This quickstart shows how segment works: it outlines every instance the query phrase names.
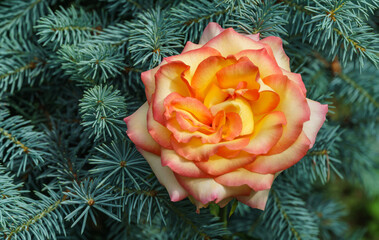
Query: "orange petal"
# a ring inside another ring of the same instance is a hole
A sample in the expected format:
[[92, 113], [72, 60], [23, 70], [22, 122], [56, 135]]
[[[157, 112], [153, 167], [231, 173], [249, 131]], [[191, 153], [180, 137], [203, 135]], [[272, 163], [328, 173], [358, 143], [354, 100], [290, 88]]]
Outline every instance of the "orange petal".
[[140, 149], [138, 149], [147, 161], [149, 164], [160, 183], [166, 188], [170, 196], [171, 201], [175, 202], [183, 199], [187, 197], [188, 195], [187, 191], [180, 185], [171, 169], [168, 167], [164, 167], [161, 165], [161, 161], [160, 156], [150, 153]]
[[280, 68], [276, 62], [270, 55], [268, 51], [264, 48], [257, 50], [246, 50], [239, 52], [238, 53], [234, 55], [237, 59], [239, 59], [243, 57], [247, 57], [254, 65], [258, 67], [259, 71], [259, 74], [262, 79], [270, 75], [277, 74], [282, 74], [282, 72]]
[[175, 116], [176, 122], [179, 124], [180, 128], [181, 129], [190, 132], [194, 132], [200, 129], [203, 132], [211, 133], [212, 131], [212, 127], [203, 123], [199, 121], [191, 114], [187, 112], [176, 111]]
[[190, 81], [193, 77], [194, 73], [196, 69], [202, 61], [211, 56], [220, 56], [220, 53], [216, 50], [212, 48], [203, 46], [203, 47], [183, 53], [179, 55], [171, 56], [163, 59], [169, 63], [175, 61], [180, 61], [184, 63], [189, 66], [189, 70], [186, 74], [185, 77]]
[[283, 131], [282, 136], [276, 145], [271, 149], [269, 153], [270, 155], [275, 154], [281, 152], [285, 150], [294, 143], [302, 131], [304, 122], [308, 121], [310, 117], [310, 110], [307, 101], [300, 88], [300, 87], [286, 77], [287, 76], [280, 75], [272, 75], [268, 77], [263, 79], [263, 81], [277, 93], [278, 93], [280, 97], [280, 101], [278, 106], [273, 110], [283, 112], [287, 120], [287, 124], [283, 127]]
[[[172, 149], [170, 141], [171, 137], [171, 133], [167, 128], [156, 121], [154, 120], [153, 116], [152, 105], [150, 105], [149, 108], [147, 115], [147, 127], [148, 131], [151, 136], [158, 144], [164, 148]], [[138, 123], [141, 124], [143, 123]]]
[[165, 124], [164, 114], [165, 110], [164, 101], [167, 96], [173, 92], [175, 92], [183, 96], [191, 96], [191, 92], [188, 88], [185, 82], [186, 80], [182, 78], [184, 73], [189, 67], [181, 62], [170, 62], [159, 69], [155, 75], [156, 81], [156, 89], [155, 93], [153, 97], [153, 113], [154, 119], [163, 125]]
[[247, 49], [261, 49], [265, 47], [265, 45], [261, 43], [257, 42], [253, 40], [248, 37], [238, 33], [231, 28], [228, 28], [215, 37], [208, 41], [203, 47], [211, 47], [219, 51], [223, 56], [227, 56], [235, 54]]
[[239, 150], [245, 147], [249, 143], [249, 138], [240, 138], [232, 140], [233, 141], [222, 142], [214, 144], [204, 144], [201, 140], [196, 138], [192, 138], [188, 143], [181, 143], [177, 141], [173, 136], [171, 142], [171, 143], [175, 151], [181, 156], [187, 159], [195, 161], [205, 161], [209, 159], [209, 157], [215, 155], [220, 147], [225, 147], [231, 150]]
[[161, 156], [162, 166], [167, 166], [174, 172], [179, 175], [189, 177], [200, 178], [209, 177], [209, 175], [208, 175], [198, 168], [193, 161], [187, 160], [181, 157], [173, 151], [171, 150], [166, 149], [162, 149]]
[[191, 132], [186, 131], [180, 128], [180, 126], [176, 121], [175, 119], [170, 119], [167, 123], [167, 127], [172, 133], [174, 137], [178, 142], [183, 143], [187, 143], [193, 138], [197, 138], [201, 139], [202, 143], [210, 143], [214, 144], [219, 142], [222, 138], [222, 130], [221, 126], [213, 131], [209, 133], [204, 133], [199, 131]]
[[236, 113], [232, 112], [228, 112], [226, 115], [226, 123], [224, 127], [223, 138], [223, 139], [228, 140], [232, 140], [240, 135], [240, 134], [242, 130], [242, 121], [240, 116]]
[[282, 71], [283, 75], [287, 76], [290, 80], [296, 83], [301, 89], [305, 97], [306, 93], [306, 89], [303, 80], [302, 82], [302, 78], [301, 75], [297, 73], [293, 73], [285, 70], [283, 68]]
[[252, 135], [249, 143], [243, 150], [249, 153], [257, 155], [262, 154], [266, 154], [278, 141], [281, 138], [283, 130], [283, 125], [287, 124], [285, 116], [282, 112], [271, 112], [263, 118], [256, 124], [254, 132]]
[[223, 68], [216, 74], [218, 83], [220, 87], [224, 89], [231, 88], [236, 89], [240, 82], [247, 82], [247, 89], [259, 89], [259, 84], [257, 83], [257, 79], [259, 76], [258, 68], [250, 61], [243, 58], [236, 63], [232, 65]]
[[249, 154], [243, 153], [241, 153], [232, 159], [228, 159], [215, 155], [211, 157], [210, 157], [208, 161], [195, 162], [196, 165], [204, 172], [214, 176], [218, 176], [235, 170], [244, 166], [253, 161], [254, 161], [255, 157], [255, 156]]
[[136, 146], [141, 148], [146, 151], [154, 153], [159, 155], [161, 147], [151, 136], [148, 131], [147, 126], [147, 115], [149, 106], [146, 101], [138, 110], [131, 115], [124, 119], [127, 125], [128, 131], [127, 129], [127, 134], [132, 141]]
[[258, 208], [256, 209], [264, 210], [268, 199], [269, 191], [270, 190], [268, 190], [257, 191], [259, 192], [252, 191], [251, 194], [248, 196], [241, 196], [237, 197], [237, 200], [253, 208]]
[[216, 73], [223, 68], [232, 64], [237, 61], [233, 58], [225, 58], [221, 56], [213, 56], [206, 59], [199, 64], [192, 78], [191, 85], [194, 90], [196, 98], [200, 99], [204, 99], [212, 84], [216, 78]]
[[265, 114], [272, 111], [273, 110], [278, 106], [280, 99], [279, 95], [276, 93], [272, 91], [266, 90], [268, 91], [263, 91], [259, 92], [259, 97], [256, 101], [252, 101], [251, 104], [254, 115], [258, 115]]
[[210, 125], [212, 122], [213, 118], [212, 114], [208, 108], [204, 106], [204, 104], [197, 99], [195, 98], [188, 97], [184, 97], [175, 92], [174, 92], [165, 98], [164, 103], [166, 110], [165, 114], [166, 118], [169, 118], [172, 113], [179, 110], [190, 113], [191, 114], [199, 121], [205, 124], [206, 125]]
[[308, 150], [311, 143], [303, 131], [293, 145], [289, 146], [286, 150], [280, 153], [272, 155], [258, 156], [255, 161], [245, 166], [245, 168], [253, 172], [262, 173], [260, 174], [276, 173], [280, 171], [284, 170], [292, 166], [298, 162], [302, 157], [304, 157]]
[[259, 42], [264, 43], [269, 45], [272, 50], [273, 53], [276, 61], [280, 67], [288, 71], [290, 71], [290, 67], [289, 60], [288, 56], [285, 53], [283, 47], [282, 39], [278, 37], [273, 36], [269, 36], [259, 41]]
[[245, 135], [250, 134], [253, 132], [254, 126], [254, 118], [252, 110], [249, 102], [244, 99], [237, 97], [236, 99], [232, 100], [228, 100], [213, 106], [210, 108], [211, 112], [215, 115], [218, 111], [224, 110], [226, 113], [231, 112], [237, 113], [240, 117], [243, 125], [242, 128], [240, 135]]
[[312, 148], [315, 142], [316, 137], [318, 132], [325, 121], [327, 112], [328, 112], [328, 105], [322, 105], [319, 103], [315, 101], [308, 99], [307, 100], [311, 113], [310, 116], [310, 120], [304, 123], [303, 130], [306, 135], [311, 142], [310, 148]]
[[211, 86], [205, 96], [204, 103], [205, 106], [209, 108], [214, 105], [222, 102], [226, 99], [228, 98], [229, 94], [223, 91], [215, 84], [211, 84]]
[[249, 195], [251, 190], [248, 186], [232, 187], [227, 187], [217, 183], [214, 179], [210, 178], [192, 178], [180, 176], [176, 173], [175, 175], [178, 181], [188, 192], [192, 196], [197, 200], [204, 204], [211, 202], [215, 201], [214, 202], [218, 203], [227, 198], [235, 196], [241, 196], [239, 195], [245, 196]]
[[247, 185], [255, 191], [259, 191], [269, 189], [271, 188], [274, 178], [274, 174], [261, 174], [253, 172], [251, 172], [243, 168], [240, 168], [233, 171], [224, 174], [215, 178], [215, 181], [223, 185], [228, 186], [242, 186], [246, 184]]
[[182, 54], [189, 51], [201, 48], [204, 45], [200, 44], [196, 44], [189, 41], [188, 40], [182, 52], [180, 53]]

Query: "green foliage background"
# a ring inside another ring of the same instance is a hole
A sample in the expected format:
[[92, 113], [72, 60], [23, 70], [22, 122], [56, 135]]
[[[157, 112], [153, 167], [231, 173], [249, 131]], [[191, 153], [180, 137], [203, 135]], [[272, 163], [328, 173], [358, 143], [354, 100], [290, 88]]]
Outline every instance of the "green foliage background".
[[[379, 159], [378, 142], [379, 98], [378, 45], [379, 0], [108, 0], [94, 1], [78, 0], [0, 0], [0, 239], [306, 239], [379, 239]], [[299, 163], [282, 173], [273, 184], [265, 212], [232, 202], [221, 210], [215, 204], [197, 214], [189, 199], [175, 203], [170, 201], [167, 192], [158, 182], [146, 162], [127, 138], [123, 118], [132, 113], [146, 100], [140, 74], [158, 64], [165, 57], [180, 53], [186, 41], [198, 42], [203, 29], [211, 20], [242, 33], [260, 33], [261, 37], [273, 35], [283, 38], [285, 51], [291, 57], [291, 71], [301, 73], [307, 88], [307, 97], [330, 105], [328, 119], [320, 131], [315, 145]]]

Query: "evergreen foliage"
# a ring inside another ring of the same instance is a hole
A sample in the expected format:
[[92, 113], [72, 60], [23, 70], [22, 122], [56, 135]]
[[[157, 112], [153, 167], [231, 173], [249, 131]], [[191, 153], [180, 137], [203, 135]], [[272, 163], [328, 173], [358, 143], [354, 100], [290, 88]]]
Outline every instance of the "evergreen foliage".
[[[75, 0], [69, 1], [47, 0], [2, 0], [0, 4], [0, 239], [158, 239], [358, 239], [366, 233], [361, 230], [348, 234], [349, 225], [343, 220], [347, 213], [345, 206], [326, 194], [324, 189], [342, 179], [363, 187], [369, 196], [377, 196], [379, 192], [372, 191], [372, 182], [377, 183], [379, 165], [377, 157], [379, 100], [378, 67], [379, 46], [378, 21], [379, 2], [375, 0], [263, 0], [198, 0], [157, 0], [107, 0], [97, 1]], [[146, 100], [140, 73], [156, 66], [166, 57], [180, 53], [186, 41], [198, 42], [203, 29], [211, 21], [247, 34], [258, 34], [262, 37], [276, 35], [283, 39], [285, 51], [291, 57], [291, 71], [301, 73], [307, 89], [307, 97], [330, 105], [327, 120], [318, 135], [315, 145], [299, 163], [284, 172], [274, 181], [265, 212], [232, 202], [222, 209], [214, 206], [196, 213], [196, 207], [188, 200], [173, 203], [146, 163], [125, 134], [126, 128], [123, 118], [133, 113]]]

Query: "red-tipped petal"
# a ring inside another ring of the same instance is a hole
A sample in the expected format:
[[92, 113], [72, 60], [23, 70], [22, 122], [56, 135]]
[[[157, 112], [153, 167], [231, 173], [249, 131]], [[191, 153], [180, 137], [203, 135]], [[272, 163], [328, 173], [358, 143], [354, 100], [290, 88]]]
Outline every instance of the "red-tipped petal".
[[154, 94], [152, 99], [153, 109], [153, 113], [154, 119], [163, 125], [165, 124], [164, 114], [165, 110], [164, 102], [165, 98], [173, 92], [175, 92], [183, 96], [190, 96], [192, 92], [188, 88], [184, 81], [187, 81], [183, 77], [184, 72], [190, 67], [181, 62], [170, 62], [160, 68], [157, 72], [155, 76], [156, 80], [156, 90]]
[[188, 194], [186, 190], [181, 186], [175, 177], [173, 172], [172, 171], [169, 167], [164, 167], [161, 165], [161, 161], [160, 156], [144, 151], [140, 149], [139, 150], [144, 157], [148, 162], [160, 183], [164, 186], [165, 186], [170, 196], [171, 201], [175, 202], [183, 199], [188, 196]]
[[209, 175], [208, 175], [198, 168], [193, 161], [187, 160], [175, 153], [175, 151], [170, 150], [166, 149], [162, 149], [161, 156], [162, 166], [167, 166], [174, 172], [179, 175], [189, 177], [198, 178], [202, 178], [209, 177]]
[[196, 97], [200, 99], [204, 99], [209, 91], [214, 82], [217, 72], [226, 67], [236, 62], [235, 58], [225, 58], [221, 56], [211, 56], [203, 61], [198, 65], [191, 82], [191, 85], [194, 90]]
[[301, 75], [297, 73], [293, 73], [285, 70], [283, 69], [282, 68], [283, 75], [287, 76], [290, 80], [296, 83], [301, 89], [305, 97], [307, 91], [305, 87], [304, 82], [303, 83]]
[[220, 56], [220, 53], [215, 49], [208, 47], [203, 46], [205, 47], [198, 48], [200, 49], [191, 50], [182, 54], [168, 57], [167, 57], [163, 59], [169, 63], [175, 61], [180, 61], [184, 63], [189, 66], [189, 70], [186, 74], [185, 76], [188, 80], [192, 79], [194, 73], [197, 68], [202, 61], [211, 56]]
[[231, 88], [236, 89], [240, 82], [247, 82], [247, 89], [259, 89], [259, 85], [257, 81], [256, 81], [259, 73], [258, 69], [252, 62], [248, 60], [240, 59], [238, 62], [232, 65], [225, 67], [219, 71], [216, 75], [217, 75], [217, 80], [220, 87], [224, 89]]
[[212, 122], [213, 117], [212, 114], [208, 108], [204, 106], [202, 102], [195, 98], [189, 97], [184, 97], [175, 92], [168, 95], [164, 101], [164, 103], [166, 110], [165, 115], [166, 117], [170, 116], [173, 112], [178, 111], [183, 111], [193, 115], [197, 120], [205, 124], [206, 125], [210, 125]]
[[263, 48], [262, 49], [256, 50], [250, 50], [252, 49], [241, 51], [234, 55], [237, 59], [239, 59], [243, 57], [247, 57], [254, 65], [258, 67], [260, 76], [262, 79], [270, 75], [277, 74], [282, 74], [282, 72], [280, 68], [273, 57], [271, 57], [267, 49]]
[[274, 92], [269, 90], [267, 90], [259, 92], [259, 97], [256, 101], [252, 101], [251, 105], [254, 115], [259, 115], [268, 113], [275, 109], [278, 105], [280, 101], [280, 98], [278, 94]]
[[204, 44], [208, 42], [210, 40], [218, 35], [225, 30], [218, 24], [214, 22], [210, 22], [204, 30], [199, 42], [199, 44]]
[[260, 37], [260, 35], [258, 32], [257, 34], [253, 34], [247, 35], [246, 36], [255, 41], [259, 41]]
[[151, 136], [158, 144], [164, 148], [172, 149], [170, 141], [171, 139], [171, 132], [165, 127], [156, 121], [153, 117], [152, 105], [150, 105], [149, 108], [147, 115], [147, 127], [148, 131]]
[[311, 113], [310, 116], [310, 120], [304, 123], [303, 130], [306, 135], [311, 142], [310, 148], [312, 148], [315, 142], [317, 134], [321, 127], [325, 121], [327, 112], [328, 112], [328, 105], [322, 105], [319, 103], [315, 101], [308, 99], [307, 100]]
[[243, 150], [249, 153], [257, 155], [266, 154], [278, 141], [281, 138], [283, 130], [283, 125], [286, 125], [286, 120], [285, 115], [281, 112], [271, 112], [263, 118], [256, 124], [254, 132], [251, 137], [249, 143]]
[[287, 120], [287, 124], [283, 127], [283, 131], [282, 136], [276, 145], [272, 148], [268, 154], [270, 155], [279, 153], [285, 150], [294, 143], [302, 131], [304, 122], [308, 121], [310, 116], [310, 112], [308, 104], [299, 86], [298, 86], [293, 82], [289, 80], [286, 76], [280, 75], [272, 75], [263, 79], [263, 81], [277, 93], [278, 93], [280, 97], [280, 101], [278, 106], [273, 110], [283, 112]]
[[188, 192], [192, 196], [197, 200], [204, 204], [214, 201], [217, 203], [221, 201], [230, 197], [243, 195], [247, 196], [251, 190], [248, 186], [232, 187], [227, 187], [217, 183], [214, 179], [210, 178], [192, 178], [180, 176], [176, 174], [175, 175], [179, 182]]
[[189, 41], [188, 40], [182, 52], [180, 53], [182, 54], [189, 51], [198, 49], [202, 47], [204, 45], [200, 44], [196, 44]]
[[258, 208], [256, 209], [264, 210], [268, 199], [269, 191], [270, 190], [263, 190], [258, 192], [252, 191], [251, 194], [248, 196], [243, 196], [237, 197], [237, 200], [253, 208]]
[[241, 97], [237, 97], [236, 99], [232, 100], [228, 100], [213, 106], [210, 109], [213, 115], [214, 115], [218, 112], [223, 110], [227, 113], [229, 112], [233, 112], [239, 115], [242, 121], [242, 129], [240, 135], [247, 135], [252, 133], [254, 129], [254, 116], [249, 102]]
[[156, 142], [154, 140], [149, 133], [147, 127], [147, 115], [149, 106], [146, 101], [136, 112], [124, 119], [128, 127], [127, 134], [136, 146], [146, 151], [151, 152], [156, 154], [160, 154], [160, 149], [161, 149], [160, 145]]
[[209, 158], [217, 153], [218, 149], [224, 146], [230, 150], [239, 150], [243, 148], [247, 145], [249, 141], [249, 137], [235, 139], [231, 141], [217, 143], [215, 144], [204, 144], [201, 140], [196, 138], [192, 138], [188, 143], [181, 143], [177, 141], [173, 136], [171, 142], [171, 143], [175, 151], [181, 156], [187, 159], [195, 161], [205, 161], [209, 159]]
[[158, 66], [152, 69], [141, 73], [141, 79], [145, 86], [145, 92], [147, 99], [148, 102], [151, 103], [152, 96], [155, 91], [155, 75], [159, 68], [167, 63], [166, 61], [162, 61]]
[[262, 43], [268, 44], [271, 48], [277, 63], [282, 68], [288, 71], [290, 71], [290, 67], [289, 60], [288, 56], [285, 53], [283, 47], [282, 39], [278, 37], [273, 36], [269, 36], [259, 41]]
[[259, 191], [269, 189], [271, 188], [274, 178], [274, 174], [261, 174], [253, 172], [247, 171], [249, 170], [242, 168], [240, 168], [230, 172], [222, 175], [215, 178], [215, 181], [223, 185], [228, 186], [240, 186], [247, 185], [255, 191]]
[[292, 166], [297, 163], [300, 159], [304, 157], [308, 150], [311, 143], [307, 137], [303, 131], [298, 138], [294, 143], [294, 144], [289, 147], [284, 151], [280, 153], [273, 155], [258, 156], [255, 161], [248, 165], [244, 167], [253, 172], [262, 173], [260, 174], [276, 173], [280, 171], [284, 170]]
[[195, 163], [202, 171], [214, 176], [218, 176], [235, 170], [244, 166], [254, 161], [255, 157], [255, 156], [248, 154], [244, 154], [242, 153], [237, 156], [231, 159], [227, 159], [216, 155], [211, 157], [210, 157], [208, 161], [197, 162]]
[[231, 28], [228, 28], [215, 37], [208, 41], [203, 47], [210, 47], [215, 49], [219, 51], [224, 57], [235, 54], [247, 49], [261, 49], [265, 47], [265, 45], [261, 43], [257, 42], [253, 40], [248, 37], [238, 33]]

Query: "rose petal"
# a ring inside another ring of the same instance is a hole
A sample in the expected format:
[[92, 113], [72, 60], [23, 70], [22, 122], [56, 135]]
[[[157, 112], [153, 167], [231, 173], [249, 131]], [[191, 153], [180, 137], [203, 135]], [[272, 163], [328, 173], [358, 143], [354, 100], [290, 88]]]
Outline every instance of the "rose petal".
[[196, 138], [192, 138], [188, 143], [181, 143], [177, 141], [173, 136], [171, 142], [171, 143], [175, 151], [181, 156], [187, 159], [195, 161], [206, 161], [212, 156], [216, 154], [219, 148], [223, 147], [223, 146], [231, 150], [239, 150], [243, 148], [247, 145], [249, 141], [249, 137], [235, 139], [231, 141], [217, 143], [215, 144], [204, 144], [201, 140]]
[[282, 71], [283, 75], [287, 76], [290, 80], [296, 83], [301, 89], [305, 97], [306, 93], [306, 89], [303, 80], [302, 82], [302, 78], [301, 75], [297, 73], [293, 73], [285, 70], [283, 68]]
[[208, 42], [210, 40], [218, 35], [225, 30], [218, 24], [214, 22], [210, 22], [204, 30], [199, 42], [199, 44], [204, 44]]
[[237, 63], [233, 64], [222, 69], [216, 74], [218, 83], [220, 87], [225, 89], [230, 88], [236, 89], [240, 82], [247, 82], [247, 89], [259, 89], [259, 84], [257, 83], [257, 79], [259, 76], [258, 68], [250, 61], [246, 58], [241, 58]]
[[260, 174], [276, 173], [280, 171], [284, 170], [292, 166], [297, 163], [300, 159], [304, 157], [308, 150], [311, 143], [303, 131], [293, 145], [292, 145], [282, 152], [277, 154], [272, 155], [258, 156], [255, 161], [245, 166], [245, 168], [253, 172], [262, 173]]
[[246, 197], [244, 196], [239, 196], [238, 195], [237, 200], [253, 208], [264, 210], [268, 199], [269, 191], [270, 190], [263, 190], [261, 191], [257, 191], [259, 192], [252, 191], [250, 195]]
[[213, 56], [206, 59], [199, 64], [192, 78], [191, 85], [194, 90], [196, 98], [200, 99], [200, 100], [204, 99], [212, 84], [216, 78], [216, 73], [222, 69], [236, 62], [235, 58], [225, 58], [221, 56]]
[[280, 75], [272, 75], [263, 79], [263, 81], [277, 93], [278, 93], [280, 97], [280, 101], [278, 106], [273, 110], [283, 112], [287, 120], [287, 124], [283, 127], [283, 131], [282, 136], [276, 145], [271, 149], [269, 153], [270, 155], [275, 154], [281, 152], [285, 150], [294, 143], [302, 131], [304, 122], [308, 121], [310, 116], [310, 112], [308, 104], [299, 86], [298, 86], [293, 82], [289, 80], [286, 76]]
[[189, 41], [188, 40], [182, 52], [180, 53], [182, 54], [189, 51], [201, 48], [204, 45], [200, 44], [196, 44]]
[[128, 131], [127, 129], [127, 134], [131, 140], [135, 143], [135, 145], [143, 149], [143, 150], [157, 154], [160, 154], [160, 145], [156, 142], [154, 140], [149, 133], [147, 127], [147, 114], [149, 106], [146, 101], [138, 110], [131, 115], [124, 119], [127, 125]]
[[274, 110], [278, 105], [280, 101], [280, 98], [278, 94], [272, 91], [266, 90], [268, 91], [263, 91], [259, 92], [259, 97], [256, 101], [252, 101], [251, 104], [254, 115], [259, 115], [268, 113]]
[[152, 98], [153, 102], [153, 116], [155, 120], [163, 125], [165, 124], [165, 120], [164, 115], [165, 110], [164, 101], [167, 96], [173, 92], [175, 92], [183, 96], [191, 96], [191, 92], [185, 83], [186, 79], [183, 79], [183, 75], [186, 70], [190, 67], [181, 62], [170, 62], [160, 68], [157, 72], [155, 76], [156, 80], [156, 90]]
[[303, 128], [303, 130], [306, 135], [311, 142], [310, 148], [312, 148], [315, 142], [317, 134], [321, 127], [325, 121], [327, 112], [328, 112], [328, 105], [322, 105], [318, 102], [308, 99], [307, 100], [310, 110], [310, 120], [304, 123]]
[[229, 94], [221, 90], [216, 84], [212, 84], [209, 90], [206, 94], [204, 101], [204, 105], [209, 108], [224, 101], [224, 100], [228, 98]]
[[188, 196], [188, 194], [186, 190], [181, 186], [175, 177], [174, 174], [169, 167], [164, 167], [161, 165], [161, 161], [160, 157], [154, 154], [138, 149], [147, 161], [155, 174], [160, 183], [166, 188], [170, 196], [171, 201], [175, 202], [183, 199]]
[[247, 186], [233, 187], [227, 187], [217, 183], [214, 179], [210, 178], [192, 178], [180, 176], [176, 173], [175, 175], [178, 181], [188, 192], [192, 196], [197, 200], [204, 204], [214, 201], [217, 203], [225, 199], [233, 196], [246, 195], [246, 196], [250, 193], [251, 189]]
[[219, 51], [222, 56], [227, 56], [235, 54], [247, 49], [260, 49], [265, 48], [265, 45], [253, 40], [248, 37], [238, 33], [231, 28], [227, 28], [218, 35], [207, 42], [203, 47], [210, 47], [215, 49]]
[[226, 123], [224, 127], [223, 138], [223, 139], [228, 140], [232, 140], [237, 137], [239, 136], [242, 131], [242, 124], [243, 124], [240, 116], [236, 113], [232, 112], [228, 112], [226, 115]]
[[273, 53], [276, 60], [276, 61], [280, 67], [288, 71], [290, 71], [290, 67], [289, 60], [288, 56], [285, 53], [283, 47], [283, 43], [281, 38], [273, 36], [269, 36], [259, 41], [259, 42], [267, 44], [271, 47]]
[[263, 118], [256, 124], [254, 132], [251, 137], [249, 143], [243, 150], [249, 153], [257, 155], [261, 154], [265, 154], [278, 142], [282, 135], [283, 129], [283, 125], [286, 125], [286, 120], [285, 115], [281, 112], [271, 112]]
[[255, 41], [259, 41], [260, 37], [260, 35], [258, 32], [257, 34], [253, 34], [247, 35], [246, 36]]
[[148, 131], [151, 136], [158, 144], [164, 148], [172, 149], [170, 141], [171, 139], [171, 133], [167, 128], [156, 121], [153, 117], [152, 105], [150, 105], [149, 108], [147, 115], [147, 127]]
[[165, 65], [166, 63], [164, 60], [160, 65], [152, 69], [141, 73], [141, 79], [145, 86], [145, 92], [147, 100], [150, 104], [152, 96], [155, 91], [155, 75], [158, 70], [161, 66]]
[[210, 109], [213, 115], [214, 115], [218, 112], [224, 110], [226, 113], [231, 112], [237, 113], [240, 117], [242, 121], [243, 126], [240, 135], [247, 135], [252, 133], [254, 128], [254, 118], [252, 110], [249, 102], [242, 98], [239, 97], [233, 100], [228, 100], [213, 106]]
[[259, 71], [259, 74], [262, 79], [270, 75], [277, 74], [282, 74], [282, 72], [280, 68], [276, 62], [270, 55], [267, 49], [263, 48], [262, 48], [258, 50], [252, 50], [250, 49], [239, 52], [234, 55], [237, 59], [244, 58], [242, 57], [247, 57], [254, 65], [258, 67]]
[[169, 118], [172, 113], [179, 110], [190, 113], [191, 114], [199, 121], [205, 124], [206, 125], [210, 125], [212, 122], [213, 118], [212, 114], [208, 108], [204, 106], [202, 102], [195, 98], [189, 97], [184, 97], [175, 92], [174, 92], [169, 95], [168, 95], [164, 101], [164, 104], [166, 109], [165, 114], [166, 118]]
[[253, 161], [254, 161], [255, 157], [255, 156], [249, 154], [243, 153], [242, 153], [232, 159], [228, 159], [215, 155], [211, 157], [210, 157], [208, 161], [195, 162], [196, 165], [204, 172], [214, 176], [218, 176], [235, 170], [244, 166]]
[[247, 185], [255, 191], [259, 191], [269, 189], [271, 188], [274, 178], [274, 174], [261, 174], [253, 172], [251, 172], [243, 168], [240, 168], [233, 171], [224, 174], [215, 178], [215, 181], [223, 185], [228, 186], [242, 186], [246, 184]]
[[189, 66], [189, 70], [186, 74], [185, 76], [188, 80], [192, 79], [195, 71], [201, 62], [207, 58], [211, 56], [220, 56], [220, 53], [215, 49], [208, 47], [202, 46], [204, 47], [198, 48], [200, 49], [191, 50], [182, 54], [168, 57], [167, 57], [163, 59], [169, 63], [175, 61], [180, 61], [184, 63]]
[[198, 178], [205, 178], [210, 176], [208, 175], [201, 170], [195, 165], [193, 161], [187, 160], [175, 153], [175, 151], [170, 150], [166, 149], [162, 149], [161, 154], [161, 158], [162, 166], [167, 166], [174, 172], [182, 176]]

